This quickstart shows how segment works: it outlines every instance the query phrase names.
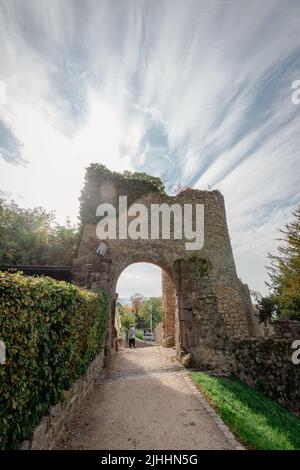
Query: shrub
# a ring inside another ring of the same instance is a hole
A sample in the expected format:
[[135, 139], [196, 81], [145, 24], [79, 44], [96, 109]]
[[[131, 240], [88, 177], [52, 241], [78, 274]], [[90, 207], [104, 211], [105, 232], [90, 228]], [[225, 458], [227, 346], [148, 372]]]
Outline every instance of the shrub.
[[0, 272], [0, 339], [6, 344], [6, 363], [0, 366], [0, 449], [13, 449], [29, 435], [33, 427], [50, 406], [56, 403], [61, 399], [63, 391], [68, 389], [80, 375], [84, 373], [101, 348], [107, 331], [108, 309], [108, 299], [105, 293], [96, 294], [79, 288], [75, 285], [53, 280], [47, 277], [26, 277], [19, 273], [13, 274]]
[[140, 329], [137, 329], [136, 332], [136, 338], [137, 338], [143, 341], [144, 339], [144, 331]]

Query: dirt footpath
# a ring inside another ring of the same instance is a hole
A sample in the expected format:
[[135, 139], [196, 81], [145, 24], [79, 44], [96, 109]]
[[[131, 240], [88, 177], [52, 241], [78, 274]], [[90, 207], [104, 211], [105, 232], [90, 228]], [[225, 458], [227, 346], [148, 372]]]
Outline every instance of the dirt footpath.
[[134, 349], [121, 349], [112, 359], [108, 367], [104, 369], [95, 387], [78, 408], [78, 412], [70, 423], [66, 426], [64, 433], [56, 448], [65, 449], [136, 449], [157, 450], [170, 449], [174, 450], [199, 449], [230, 449], [239, 448], [238, 444], [226, 430], [214, 415], [189, 381], [187, 371], [176, 361], [173, 350], [155, 346], [154, 347]]

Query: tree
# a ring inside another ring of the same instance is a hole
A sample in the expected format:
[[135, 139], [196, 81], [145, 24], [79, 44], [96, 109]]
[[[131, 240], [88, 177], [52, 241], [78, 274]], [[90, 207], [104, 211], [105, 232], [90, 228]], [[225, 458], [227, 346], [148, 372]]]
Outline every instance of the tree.
[[137, 328], [141, 329], [145, 329], [146, 328], [145, 319], [141, 317], [140, 312], [141, 307], [143, 304], [145, 300], [144, 296], [142, 294], [136, 293], [131, 296], [131, 300], [132, 310], [135, 315], [136, 325]]
[[121, 325], [123, 329], [124, 332], [126, 333], [129, 328], [131, 324], [135, 324], [135, 320], [136, 318], [133, 312], [132, 313], [132, 309], [133, 308], [128, 305], [127, 304], [123, 305], [119, 302], [117, 302], [116, 305], [116, 311], [120, 318]]
[[145, 299], [143, 295], [138, 293], [136, 293], [131, 296], [131, 300], [132, 310], [135, 315], [138, 317], [141, 306], [143, 303]]
[[295, 319], [300, 319], [300, 204], [297, 209], [293, 212], [294, 220], [284, 226], [286, 228], [279, 230], [283, 237], [279, 239], [281, 243], [278, 249], [278, 255], [273, 255], [269, 254], [269, 258], [271, 262], [269, 269], [270, 282], [267, 284], [271, 289], [272, 294], [274, 295], [278, 304], [281, 315], [285, 317], [289, 317]]
[[129, 314], [133, 316], [134, 317], [133, 313], [132, 308], [130, 305], [126, 304], [124, 305], [123, 306], [124, 314]]
[[53, 212], [46, 212], [43, 208], [39, 207], [32, 209], [25, 209], [21, 208], [13, 201], [8, 201], [0, 197], [0, 263], [5, 264], [22, 264], [45, 265], [71, 265], [74, 256], [77, 239], [77, 228], [71, 225], [68, 219], [65, 225], [60, 225], [55, 222], [55, 217]]
[[269, 321], [274, 320], [280, 315], [277, 299], [275, 295], [271, 295], [264, 297], [258, 292], [251, 291], [256, 301], [255, 305], [258, 311], [258, 317], [260, 323]]
[[72, 265], [73, 260], [75, 253], [75, 249], [77, 241], [77, 228], [71, 225], [70, 221], [71, 220], [67, 219], [66, 224], [62, 225], [55, 223], [52, 231], [52, 235], [45, 258], [45, 262], [48, 264], [59, 265]]
[[156, 328], [157, 324], [161, 322], [163, 317], [162, 302], [162, 301], [161, 297], [150, 297], [150, 298], [144, 301], [140, 309], [140, 316], [144, 319], [146, 324], [149, 329], [151, 321], [150, 319], [152, 315], [152, 327], [153, 331]]
[[125, 313], [124, 315], [120, 317], [122, 326], [126, 333], [128, 329], [129, 329], [132, 324], [135, 325], [135, 319], [133, 315], [134, 314], [129, 314]]

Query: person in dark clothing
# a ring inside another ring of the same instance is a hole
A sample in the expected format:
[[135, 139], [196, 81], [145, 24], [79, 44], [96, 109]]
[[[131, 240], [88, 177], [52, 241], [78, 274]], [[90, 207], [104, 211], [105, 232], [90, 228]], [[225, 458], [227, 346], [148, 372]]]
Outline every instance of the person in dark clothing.
[[131, 325], [128, 332], [128, 336], [129, 344], [130, 348], [135, 348], [135, 337], [136, 331], [133, 325]]

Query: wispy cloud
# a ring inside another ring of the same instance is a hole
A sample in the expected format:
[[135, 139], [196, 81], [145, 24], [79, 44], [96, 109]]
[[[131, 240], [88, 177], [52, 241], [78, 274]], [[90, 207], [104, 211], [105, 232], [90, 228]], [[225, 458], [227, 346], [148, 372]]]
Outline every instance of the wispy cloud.
[[291, 103], [291, 83], [300, 77], [300, 46], [299, 25], [300, 5], [297, 0], [278, 1], [274, 0], [243, 2], [216, 0], [164, 0], [157, 2], [138, 0], [92, 0], [10, 1], [0, 0], [0, 80], [6, 81], [7, 105], [0, 107], [0, 174], [2, 190], [23, 195], [23, 204], [42, 205], [50, 209], [56, 208], [60, 218], [70, 215], [75, 219], [84, 168], [92, 161], [99, 161], [114, 169], [136, 169], [156, 174], [167, 173], [171, 183], [179, 182], [201, 188], [216, 187], [224, 193], [238, 271], [255, 288], [263, 288], [267, 250], [275, 249], [276, 227], [284, 223], [299, 200], [300, 174], [299, 168], [300, 138], [299, 127], [300, 107]]

